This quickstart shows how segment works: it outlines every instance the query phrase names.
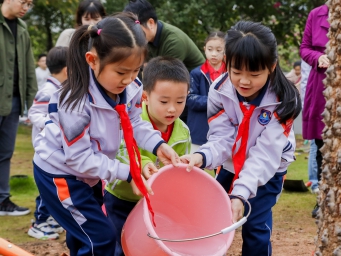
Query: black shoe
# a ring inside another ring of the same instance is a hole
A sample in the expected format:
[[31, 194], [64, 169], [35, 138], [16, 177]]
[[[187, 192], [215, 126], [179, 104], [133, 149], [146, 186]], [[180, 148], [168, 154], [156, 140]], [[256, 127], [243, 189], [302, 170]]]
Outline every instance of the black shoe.
[[13, 203], [8, 197], [1, 203], [0, 204], [0, 216], [7, 216], [5, 215], [12, 216], [21, 216], [30, 213], [30, 211], [28, 208], [20, 207]]
[[318, 204], [316, 204], [312, 212], [312, 216], [313, 218], [317, 218], [317, 213], [320, 207], [319, 208]]

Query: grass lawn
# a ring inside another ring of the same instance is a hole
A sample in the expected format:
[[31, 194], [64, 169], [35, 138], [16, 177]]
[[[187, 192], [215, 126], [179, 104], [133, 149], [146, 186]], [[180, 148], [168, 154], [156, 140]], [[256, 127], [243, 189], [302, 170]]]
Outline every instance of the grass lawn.
[[[36, 242], [37, 240], [28, 236], [26, 233], [34, 216], [33, 213], [35, 209], [35, 199], [38, 193], [33, 177], [32, 164], [33, 150], [31, 142], [31, 127], [20, 125], [16, 142], [16, 146], [14, 155], [12, 159], [11, 171], [11, 175], [27, 175], [27, 178], [11, 178], [11, 189], [12, 199], [17, 205], [29, 207], [31, 211], [30, 215], [16, 217], [0, 216], [0, 237], [9, 240], [14, 243], [19, 245], [23, 243], [32, 242]], [[314, 221], [311, 217], [311, 211], [316, 201], [315, 196], [309, 192], [299, 193], [288, 192], [284, 190], [277, 204], [273, 209], [274, 223], [274, 232], [291, 229], [295, 230], [302, 225], [306, 225], [309, 220], [309, 225], [313, 225]], [[308, 182], [307, 165], [307, 153], [304, 153], [304, 150], [297, 150], [299, 155], [297, 155], [297, 161], [292, 164], [289, 168], [287, 176], [288, 179], [301, 179]], [[299, 145], [302, 145], [302, 139], [298, 137]]]

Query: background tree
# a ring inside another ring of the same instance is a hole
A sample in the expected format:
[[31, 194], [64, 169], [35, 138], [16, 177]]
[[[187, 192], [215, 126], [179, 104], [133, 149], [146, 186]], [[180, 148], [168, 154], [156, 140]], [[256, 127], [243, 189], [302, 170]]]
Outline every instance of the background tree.
[[56, 1], [42, 0], [34, 0], [34, 8], [28, 12], [28, 13], [24, 18], [27, 23], [29, 32], [32, 40], [34, 55], [36, 56], [43, 52], [47, 53], [54, 45], [58, 37], [60, 32], [66, 28], [74, 27], [75, 22], [74, 19], [79, 0]]
[[[213, 30], [227, 31], [231, 26], [241, 19], [251, 20], [261, 22], [271, 28], [281, 46], [280, 53], [285, 59], [298, 58], [298, 52], [297, 48], [300, 44], [307, 16], [310, 10], [324, 3], [324, 0], [288, 0], [284, 1], [270, 0], [257, 1], [253, 0], [185, 0], [149, 0], [156, 9], [159, 19], [178, 27], [188, 34], [198, 46], [202, 50], [204, 40], [209, 32]], [[36, 56], [43, 51], [47, 52], [53, 46], [60, 32], [66, 28], [74, 27], [74, 19], [76, 10], [80, 0], [34, 0], [35, 7], [31, 10], [25, 18], [28, 24], [33, 43], [34, 53]], [[102, 0], [108, 14], [111, 14], [122, 11], [128, 0]], [[291, 60], [288, 68], [290, 69], [293, 61]], [[282, 67], [287, 66], [282, 63]]]
[[341, 28], [339, 25], [341, 17], [341, 2], [338, 0], [328, 0], [329, 12], [329, 17], [330, 28], [328, 34], [329, 40], [326, 51], [331, 64], [326, 72], [327, 76], [324, 81], [326, 86], [324, 93], [326, 100], [325, 110], [323, 114], [326, 126], [323, 132], [324, 145], [321, 150], [323, 154], [323, 167], [319, 198], [320, 211], [319, 209], [317, 224], [318, 224], [318, 233], [316, 243], [316, 248], [315, 255], [318, 256], [326, 255], [341, 256], [341, 161], [341, 143], [340, 139], [341, 131], [341, 70], [340, 66], [341, 60]]

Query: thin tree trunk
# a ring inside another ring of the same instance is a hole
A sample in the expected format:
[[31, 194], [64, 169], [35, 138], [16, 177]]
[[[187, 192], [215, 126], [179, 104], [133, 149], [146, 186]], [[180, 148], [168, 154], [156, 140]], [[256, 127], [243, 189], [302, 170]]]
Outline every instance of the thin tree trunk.
[[320, 207], [317, 220], [318, 230], [315, 253], [316, 256], [341, 256], [341, 28], [340, 24], [341, 20], [341, 0], [330, 0], [326, 3], [329, 7], [329, 18], [330, 28], [328, 34], [329, 41], [326, 52], [331, 64], [326, 73], [328, 75], [324, 81], [326, 87], [324, 94], [326, 101], [326, 105], [323, 114], [324, 121], [326, 125], [323, 134], [324, 145], [321, 150], [323, 155], [322, 176], [320, 187], [320, 191], [318, 199]]

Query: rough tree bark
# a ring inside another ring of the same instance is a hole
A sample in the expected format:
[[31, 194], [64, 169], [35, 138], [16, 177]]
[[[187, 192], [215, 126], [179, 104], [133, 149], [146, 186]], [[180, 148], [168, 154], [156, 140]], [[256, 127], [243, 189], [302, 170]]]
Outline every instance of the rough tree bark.
[[324, 93], [326, 100], [326, 105], [323, 114], [324, 121], [326, 125], [323, 134], [324, 145], [321, 151], [323, 155], [322, 176], [320, 187], [320, 192], [318, 198], [320, 208], [317, 221], [318, 230], [315, 253], [316, 256], [341, 256], [341, 22], [341, 0], [330, 0], [326, 3], [329, 7], [329, 18], [330, 28], [328, 34], [329, 40], [326, 51], [331, 64], [326, 72], [327, 76], [324, 82], [326, 86]]

